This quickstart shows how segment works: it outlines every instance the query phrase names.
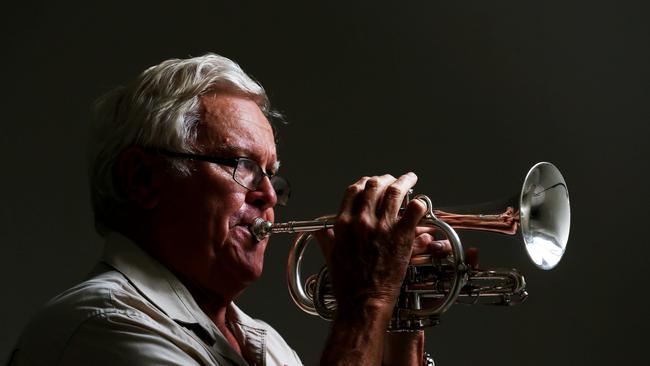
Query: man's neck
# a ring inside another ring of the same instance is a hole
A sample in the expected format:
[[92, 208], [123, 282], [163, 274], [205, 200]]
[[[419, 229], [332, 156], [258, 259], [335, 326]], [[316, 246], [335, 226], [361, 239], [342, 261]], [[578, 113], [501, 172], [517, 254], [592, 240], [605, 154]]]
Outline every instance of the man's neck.
[[213, 323], [218, 326], [226, 326], [226, 315], [228, 307], [232, 304], [232, 299], [224, 299], [223, 297], [210, 293], [208, 293], [204, 290], [195, 288], [191, 285], [184, 282], [189, 291], [198, 305]]
[[148, 235], [143, 235], [142, 230], [128, 230], [128, 228], [121, 228], [120, 232], [135, 242], [157, 260], [167, 267], [179, 280], [185, 286], [192, 296], [199, 307], [216, 326], [236, 351], [241, 354], [241, 349], [233, 331], [228, 325], [227, 317], [228, 307], [231, 306], [233, 299], [244, 290], [231, 289], [234, 294], [226, 295], [218, 294], [192, 282], [175, 271], [164, 263], [158, 256], [154, 244], [158, 242], [157, 240], [151, 241], [152, 237]]
[[228, 309], [232, 303], [232, 299], [224, 299], [223, 297], [210, 293], [208, 293], [204, 290], [195, 288], [190, 285], [186, 284], [186, 286], [194, 298], [195, 301], [202, 310], [215, 325], [233, 348], [236, 351], [240, 354], [242, 354], [241, 347], [233, 330], [230, 326], [227, 318], [228, 314]]
[[235, 297], [244, 290], [242, 289], [227, 289], [226, 292], [233, 292], [226, 294], [219, 294], [209, 290], [200, 285], [195, 283], [176, 271], [163, 260], [159, 254], [161, 239], [157, 238], [141, 226], [132, 227], [127, 225], [118, 227], [116, 231], [129, 238], [133, 241], [140, 247], [174, 274], [178, 279], [188, 290], [197, 304], [216, 326], [225, 326], [226, 322], [226, 312]]

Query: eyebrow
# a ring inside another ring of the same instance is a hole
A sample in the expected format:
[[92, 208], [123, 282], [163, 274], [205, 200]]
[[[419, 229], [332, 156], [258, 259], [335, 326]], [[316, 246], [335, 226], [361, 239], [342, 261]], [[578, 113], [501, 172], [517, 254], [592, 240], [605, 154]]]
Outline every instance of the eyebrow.
[[240, 148], [231, 146], [231, 145], [220, 144], [217, 146], [209, 146], [203, 145], [198, 147], [204, 151], [209, 151], [210, 154], [221, 154], [237, 156], [244, 156], [249, 152], [245, 149]]
[[281, 165], [281, 161], [277, 159], [273, 165], [273, 174], [277, 174]]

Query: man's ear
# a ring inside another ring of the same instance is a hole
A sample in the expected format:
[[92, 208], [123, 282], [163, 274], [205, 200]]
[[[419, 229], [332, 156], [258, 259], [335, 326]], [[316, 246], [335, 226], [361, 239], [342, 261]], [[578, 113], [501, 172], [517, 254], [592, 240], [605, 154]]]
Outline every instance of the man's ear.
[[150, 153], [139, 147], [129, 147], [120, 154], [117, 160], [115, 168], [115, 182], [119, 191], [123, 194], [128, 201], [141, 209], [147, 210], [152, 209], [158, 204], [158, 194], [157, 189], [159, 186], [154, 178], [158, 175], [156, 170], [161, 168], [159, 160], [155, 155]]

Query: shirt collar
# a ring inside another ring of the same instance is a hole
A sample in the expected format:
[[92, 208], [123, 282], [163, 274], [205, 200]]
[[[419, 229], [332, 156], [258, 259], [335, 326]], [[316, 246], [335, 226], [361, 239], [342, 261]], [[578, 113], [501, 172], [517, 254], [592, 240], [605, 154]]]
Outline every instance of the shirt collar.
[[177, 322], [188, 324], [198, 324], [211, 339], [212, 344], [217, 338], [217, 329], [196, 303], [187, 289], [167, 268], [150, 256], [141, 248], [131, 240], [118, 233], [112, 232], [107, 238], [104, 250], [103, 261], [122, 273], [146, 298], [162, 311]]
[[267, 334], [267, 328], [265, 323], [255, 320], [251, 318], [237, 307], [234, 303], [231, 303], [226, 314], [228, 320], [232, 326], [231, 328], [240, 344], [246, 345], [242, 351], [247, 353], [250, 358], [254, 360], [254, 364], [262, 365], [266, 364], [267, 342], [266, 338]]
[[247, 328], [254, 329], [261, 331], [266, 331], [265, 323], [261, 322], [258, 320], [252, 318], [241, 310], [240, 308], [233, 303], [231, 303], [228, 309], [227, 313], [228, 321], [233, 322], [246, 326]]

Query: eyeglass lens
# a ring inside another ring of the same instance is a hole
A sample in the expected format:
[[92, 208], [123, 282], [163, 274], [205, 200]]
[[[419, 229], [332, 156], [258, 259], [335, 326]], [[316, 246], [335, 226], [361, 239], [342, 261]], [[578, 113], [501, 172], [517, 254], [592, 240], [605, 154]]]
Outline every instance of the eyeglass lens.
[[[264, 175], [264, 174], [258, 164], [251, 160], [243, 158], [240, 158], [233, 177], [239, 184], [250, 190], [256, 190]], [[277, 197], [277, 203], [280, 205], [286, 205], [288, 201], [290, 193], [289, 184], [284, 178], [277, 176], [272, 176], [271, 182]]]

